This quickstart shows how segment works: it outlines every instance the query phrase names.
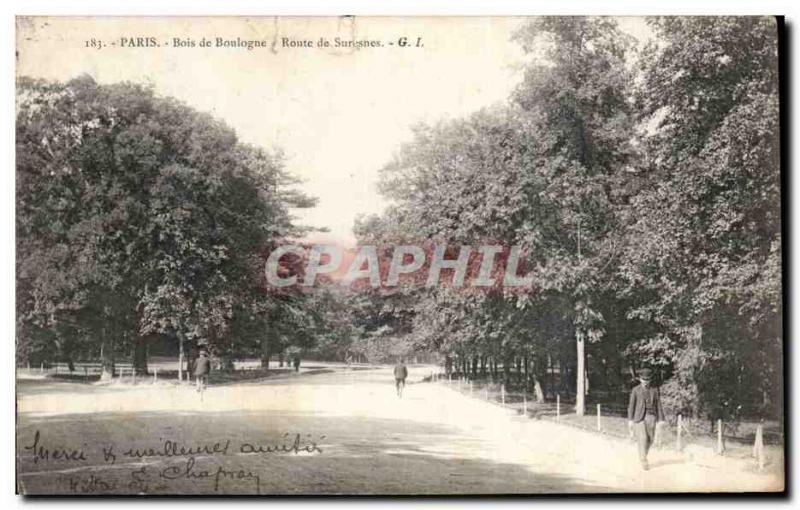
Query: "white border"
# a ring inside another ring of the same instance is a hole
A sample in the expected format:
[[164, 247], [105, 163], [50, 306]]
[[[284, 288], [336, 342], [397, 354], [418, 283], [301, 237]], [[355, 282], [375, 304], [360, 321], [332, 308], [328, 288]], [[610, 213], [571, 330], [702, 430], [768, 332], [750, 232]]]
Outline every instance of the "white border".
[[[0, 260], [2, 264], [0, 302], [0, 337], [3, 341], [2, 404], [7, 411], [2, 418], [1, 445], [5, 447], [0, 459], [2, 476], [0, 504], [4, 510], [43, 502], [31, 502], [14, 495], [14, 461], [13, 456], [15, 436], [14, 407], [14, 178], [14, 15], [327, 15], [517, 15], [590, 14], [627, 15], [665, 14], [681, 15], [762, 14], [785, 15], [789, 29], [789, 67], [797, 68], [797, 23], [800, 18], [800, 2], [784, 0], [728, 0], [724, 1], [676, 0], [658, 2], [628, 1], [577, 1], [451, 0], [435, 2], [422, 0], [389, 1], [349, 0], [337, 1], [285, 0], [265, 2], [235, 0], [215, 1], [130, 0], [126, 2], [45, 0], [13, 0], [0, 5], [0, 148], [2, 167], [0, 186]], [[396, 504], [390, 501], [317, 500], [292, 502], [240, 500], [233, 504], [252, 504], [278, 506], [349, 504], [380, 506]], [[619, 505], [716, 506], [730, 504], [730, 501], [634, 501], [594, 500], [588, 504]], [[794, 271], [790, 276], [791, 302], [797, 304], [796, 287], [799, 255], [795, 240], [800, 232], [800, 218], [795, 207], [790, 212], [792, 227], [791, 260]], [[793, 395], [790, 437], [792, 447], [797, 441], [797, 377], [791, 377]], [[47, 502], [47, 506], [111, 504], [140, 505], [144, 503], [119, 500], [88, 501], [79, 500], [71, 502]], [[162, 509], [174, 504], [228, 506], [229, 502], [214, 502], [163, 500], [148, 503]], [[429, 503], [438, 506], [493, 504], [498, 501], [458, 501], [436, 500]], [[790, 82], [792, 99], [789, 123], [793, 126], [797, 110], [796, 79]], [[793, 369], [798, 371], [798, 347], [788, 340]], [[800, 197], [800, 181], [796, 176], [791, 182], [792, 197]], [[429, 502], [402, 500], [401, 505], [423, 506]], [[798, 133], [793, 130], [789, 142], [791, 146], [798, 147]], [[556, 500], [535, 500], [534, 505], [562, 504]], [[575, 507], [589, 502], [571, 499], [565, 506]], [[502, 500], [501, 504], [530, 504], [530, 501]], [[797, 491], [796, 467], [789, 485]], [[745, 500], [740, 502], [748, 505], [763, 504], [763, 501]], [[793, 173], [794, 168], [785, 168], [785, 172]]]

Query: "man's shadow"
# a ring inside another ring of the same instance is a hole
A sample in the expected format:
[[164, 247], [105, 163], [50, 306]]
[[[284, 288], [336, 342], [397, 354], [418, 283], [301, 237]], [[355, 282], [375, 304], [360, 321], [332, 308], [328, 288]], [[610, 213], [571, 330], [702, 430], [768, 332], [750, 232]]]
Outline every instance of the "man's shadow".
[[684, 464], [685, 461], [678, 459], [672, 459], [668, 460], [662, 460], [650, 463], [650, 469], [654, 469], [654, 468], [677, 464]]

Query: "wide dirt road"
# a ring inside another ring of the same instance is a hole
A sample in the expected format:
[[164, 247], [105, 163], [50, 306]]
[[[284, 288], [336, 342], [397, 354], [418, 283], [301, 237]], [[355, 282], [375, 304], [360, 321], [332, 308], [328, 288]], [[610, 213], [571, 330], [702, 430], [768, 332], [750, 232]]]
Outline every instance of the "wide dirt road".
[[781, 490], [783, 480], [779, 468], [762, 474], [742, 463], [709, 457], [691, 459], [670, 451], [654, 451], [649, 472], [639, 470], [633, 444], [542, 421], [524, 420], [497, 406], [466, 397], [441, 384], [421, 383], [431, 368], [413, 368], [403, 399], [395, 396], [391, 370], [345, 370], [209, 388], [202, 398], [190, 388], [144, 383], [135, 387], [91, 387], [71, 384], [21, 385], [19, 390], [17, 451], [19, 488], [29, 494], [402, 494], [459, 494], [652, 491], [732, 491]]

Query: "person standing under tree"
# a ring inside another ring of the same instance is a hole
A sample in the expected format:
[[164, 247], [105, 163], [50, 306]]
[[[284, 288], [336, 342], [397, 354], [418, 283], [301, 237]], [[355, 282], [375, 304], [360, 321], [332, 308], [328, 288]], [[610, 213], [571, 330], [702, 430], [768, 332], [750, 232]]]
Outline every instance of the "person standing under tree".
[[628, 413], [629, 435], [634, 436], [634, 430], [637, 441], [639, 457], [643, 470], [649, 470], [647, 455], [655, 437], [657, 424], [665, 419], [661, 402], [659, 389], [651, 385], [652, 371], [648, 368], [644, 368], [639, 371], [640, 384], [633, 388], [630, 395]]
[[293, 359], [293, 364], [295, 371], [295, 372], [299, 372], [299, 369], [301, 361], [300, 355], [298, 354], [299, 355], [295, 355]]
[[404, 388], [406, 379], [408, 374], [407, 368], [402, 358], [399, 363], [394, 367], [394, 376], [395, 378], [397, 395], [402, 398], [402, 392]]
[[197, 392], [201, 392], [207, 386], [208, 378], [211, 367], [210, 359], [208, 358], [205, 350], [201, 350], [195, 364], [194, 374], [196, 378]]

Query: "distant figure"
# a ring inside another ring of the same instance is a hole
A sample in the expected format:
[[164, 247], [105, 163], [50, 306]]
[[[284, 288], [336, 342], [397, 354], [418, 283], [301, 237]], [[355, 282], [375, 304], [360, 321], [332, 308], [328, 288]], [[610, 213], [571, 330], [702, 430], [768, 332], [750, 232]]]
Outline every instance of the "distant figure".
[[195, 363], [194, 374], [196, 378], [197, 392], [201, 392], [207, 386], [208, 378], [211, 368], [211, 363], [205, 350], [201, 350]]
[[394, 375], [396, 383], [396, 389], [398, 397], [402, 397], [402, 392], [405, 385], [405, 381], [408, 375], [408, 371], [406, 366], [401, 358], [399, 363], [394, 367]]
[[641, 465], [644, 470], [649, 470], [647, 456], [654, 439], [657, 423], [664, 420], [664, 415], [658, 388], [654, 387], [650, 384], [652, 377], [652, 371], [648, 368], [642, 368], [639, 373], [640, 384], [631, 390], [628, 412], [629, 433], [632, 437], [635, 431]]
[[293, 365], [296, 372], [299, 372], [299, 368], [300, 366], [301, 360], [299, 355], [298, 355], [294, 357], [293, 361]]

